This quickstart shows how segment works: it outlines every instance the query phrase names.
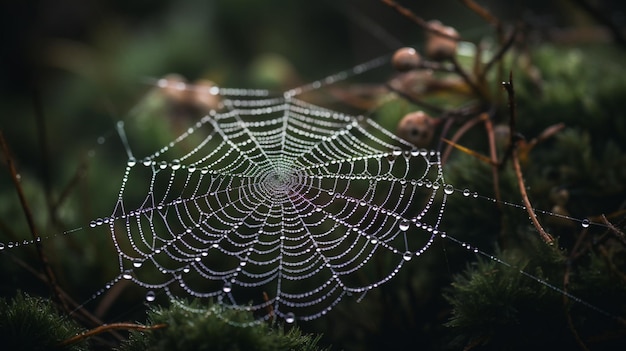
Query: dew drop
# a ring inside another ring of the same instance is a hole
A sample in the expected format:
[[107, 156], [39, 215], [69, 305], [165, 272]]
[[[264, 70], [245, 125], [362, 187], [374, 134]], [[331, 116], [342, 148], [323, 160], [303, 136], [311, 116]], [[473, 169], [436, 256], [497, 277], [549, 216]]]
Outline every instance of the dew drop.
[[154, 291], [151, 290], [147, 292], [145, 298], [147, 302], [151, 302], [155, 301], [156, 297], [156, 295]]
[[232, 288], [232, 286], [230, 282], [225, 282], [222, 289], [223, 291], [223, 292], [227, 293], [231, 292]]
[[403, 259], [406, 261], [410, 261], [412, 258], [413, 257], [413, 253], [409, 251], [406, 251], [403, 255]]
[[130, 167], [132, 167], [136, 165], [137, 161], [134, 157], [130, 157], [127, 162], [127, 166]]
[[0, 250], [3, 250], [5, 247], [4, 243], [0, 243]]
[[123, 279], [130, 280], [132, 279], [132, 275], [129, 273], [124, 273], [122, 276]]
[[152, 160], [149, 158], [145, 158], [142, 162], [144, 166], [146, 166], [147, 167], [152, 165]]
[[462, 193], [464, 195], [462, 196], [468, 197], [471, 193], [469, 189], [464, 189]]
[[181, 168], [180, 160], [176, 159], [172, 161], [171, 165], [171, 169], [173, 170], [177, 170]]
[[402, 220], [399, 224], [399, 229], [402, 231], [407, 231], [409, 229], [410, 225], [410, 221], [406, 220]]
[[166, 169], [168, 165], [166, 161], [162, 161], [160, 162], [159, 163], [159, 168], [162, 169]]
[[96, 227], [96, 223], [95, 221], [91, 221], [89, 225], [92, 229], [93, 228]]
[[434, 182], [432, 185], [432, 188], [436, 190], [440, 188], [440, 184], [438, 182]]
[[291, 324], [295, 322], [295, 317], [294, 313], [290, 312], [285, 315], [285, 322], [289, 324]]
[[444, 192], [445, 194], [450, 195], [454, 193], [454, 187], [450, 184], [449, 184], [444, 187]]
[[588, 228], [590, 225], [590, 220], [586, 218], [582, 220], [581, 224], [583, 228]]
[[138, 268], [142, 267], [143, 262], [139, 261], [135, 261], [137, 262], [133, 262], [133, 266], [136, 268]]
[[184, 274], [185, 273], [189, 273], [190, 272], [190, 268], [186, 267], [183, 269]]
[[196, 166], [191, 165], [191, 167], [190, 165], [187, 169], [189, 173], [192, 173], [196, 171]]

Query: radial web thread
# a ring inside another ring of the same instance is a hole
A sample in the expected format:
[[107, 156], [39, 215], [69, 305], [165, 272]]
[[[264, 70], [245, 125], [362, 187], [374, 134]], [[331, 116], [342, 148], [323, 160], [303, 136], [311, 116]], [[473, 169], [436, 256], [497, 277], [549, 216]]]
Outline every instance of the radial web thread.
[[[214, 88], [206, 92], [222, 97], [222, 108], [210, 112], [168, 145], [143, 159], [130, 158], [113, 215], [97, 223], [108, 225], [119, 255], [120, 277], [131, 280], [151, 291], [162, 289], [172, 298], [211, 299], [228, 308], [254, 311], [261, 321], [277, 315], [287, 321], [313, 319], [325, 314], [346, 296], [359, 297], [393, 277], [406, 262], [426, 251], [437, 235], [447, 196], [454, 188], [445, 185], [438, 152], [415, 148], [367, 117], [344, 114], [302, 101], [296, 89], [275, 97], [262, 91], [230, 90]], [[132, 193], [146, 194], [141, 202], [128, 195], [132, 181]], [[134, 184], [144, 184], [142, 190]]]

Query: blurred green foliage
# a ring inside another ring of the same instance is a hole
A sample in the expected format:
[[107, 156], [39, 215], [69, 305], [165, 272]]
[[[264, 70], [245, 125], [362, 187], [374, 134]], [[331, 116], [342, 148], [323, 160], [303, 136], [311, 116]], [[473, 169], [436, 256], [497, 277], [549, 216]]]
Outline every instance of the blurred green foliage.
[[[235, 351], [239, 350], [276, 351], [286, 350], [303, 351], [323, 350], [317, 344], [320, 336], [304, 335], [296, 326], [285, 330], [283, 326], [266, 324], [255, 324], [251, 326], [241, 326], [254, 321], [251, 313], [224, 309], [217, 305], [209, 306], [201, 305], [196, 302], [177, 302], [167, 308], [157, 307], [151, 307], [147, 318], [149, 324], [156, 325], [164, 323], [168, 327], [148, 332], [132, 332], [127, 342], [123, 343], [119, 350], [123, 351], [142, 350], [198, 350]], [[200, 309], [208, 312], [202, 313], [194, 312], [193, 309]]]
[[13, 299], [0, 298], [0, 335], [2, 339], [2, 345], [5, 350], [68, 350], [77, 351], [88, 350], [88, 344], [84, 341], [61, 347], [60, 343], [84, 331], [74, 320], [59, 311], [51, 300], [33, 297], [18, 292]]
[[[205, 78], [226, 86], [282, 89], [303, 84], [392, 50], [396, 44], [373, 38], [377, 25], [405, 43], [421, 45], [423, 31], [377, 2], [193, 1], [25, 1], [1, 11], [4, 38], [0, 127], [8, 140], [20, 173], [21, 183], [41, 234], [52, 237], [43, 243], [62, 288], [82, 302], [118, 274], [117, 254], [106, 229], [100, 228], [64, 235], [56, 235], [86, 225], [94, 218], [112, 213], [127, 156], [116, 134], [114, 122], [124, 119], [132, 150], [140, 157], [173, 140], [197, 116], [193, 110], [181, 109], [144, 81], [177, 72], [191, 81]], [[623, 237], [605, 228], [583, 228], [547, 215], [541, 216], [548, 230], [560, 239], [558, 247], [550, 248], [538, 241], [525, 213], [518, 209], [451, 196], [441, 225], [452, 235], [517, 266], [511, 269], [490, 260], [475, 260], [475, 254], [448, 241], [440, 241], [388, 283], [369, 293], [360, 304], [346, 299], [327, 316], [298, 326], [307, 332], [324, 333], [321, 342], [348, 350], [391, 349], [412, 345], [424, 349], [504, 349], [581, 347], [583, 342], [592, 349], [616, 349], [625, 344], [623, 326], [598, 312], [564, 300], [562, 295], [520, 274], [518, 267], [561, 288], [566, 271], [570, 279], [568, 291], [617, 316], [626, 315], [624, 302], [626, 262]], [[518, 130], [528, 141], [555, 123], [565, 123], [565, 129], [532, 149], [523, 167], [530, 198], [537, 209], [555, 209], [554, 194], [565, 189], [568, 199], [558, 201], [568, 215], [600, 221], [603, 213], [624, 233], [623, 210], [626, 197], [626, 90], [624, 50], [601, 39], [584, 45], [529, 41], [505, 59], [505, 67], [513, 69], [518, 99]], [[213, 319], [191, 315], [174, 305], [171, 309], [155, 307], [148, 314], [149, 323], [168, 321], [173, 327], [152, 333], [133, 333], [128, 344], [141, 349], [162, 342], [208, 342], [204, 337], [227, 329], [241, 341], [257, 338], [276, 346], [280, 337], [314, 347], [314, 338], [263, 326], [248, 330], [236, 330]], [[589, 18], [566, 2], [492, 2], [488, 4], [504, 20], [525, 19], [538, 36], [549, 37], [550, 29], [566, 26], [592, 32]], [[13, 296], [18, 289], [45, 295], [48, 291], [44, 283], [22, 267], [39, 267], [32, 247], [4, 251], [0, 256], [0, 295]], [[146, 320], [142, 289], [121, 283], [86, 308], [106, 321]], [[431, 4], [406, 4], [422, 17], [440, 19], [471, 39], [493, 40], [490, 27], [453, 0]], [[447, 182], [493, 196], [492, 167], [456, 151], [444, 170]], [[0, 172], [0, 241], [4, 243], [31, 239], [7, 172]], [[402, 115], [416, 108], [413, 104], [396, 100], [377, 111], [377, 121], [392, 131]], [[520, 203], [515, 177], [508, 164], [499, 174], [502, 200]], [[52, 327], [61, 318], [41, 301], [18, 297], [13, 304], [33, 306], [42, 313], [33, 319]], [[484, 130], [475, 127], [459, 143], [487, 154]], [[506, 125], [508, 116], [505, 101], [495, 101], [498, 111], [494, 122]], [[374, 23], [364, 28], [357, 20], [362, 13]], [[618, 13], [624, 14], [622, 3], [606, 1]], [[383, 74], [371, 80], [382, 83], [389, 77]], [[501, 88], [493, 76], [493, 92]]]

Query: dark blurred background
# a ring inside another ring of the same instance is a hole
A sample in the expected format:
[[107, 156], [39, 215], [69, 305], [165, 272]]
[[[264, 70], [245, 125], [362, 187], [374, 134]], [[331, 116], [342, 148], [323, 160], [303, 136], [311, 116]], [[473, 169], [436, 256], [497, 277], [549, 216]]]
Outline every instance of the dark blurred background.
[[[421, 45], [423, 30], [379, 1], [190, 0], [186, 1], [157, 0], [115, 1], [75, 0], [43, 1], [5, 1], [0, 12], [2, 43], [0, 47], [0, 125], [19, 169], [22, 183], [42, 236], [52, 235], [86, 225], [91, 219], [112, 213], [127, 156], [116, 134], [114, 124], [138, 108], [150, 110], [148, 79], [176, 73], [191, 81], [207, 79], [224, 86], [251, 88], [284, 89], [306, 83], [381, 55], [388, 54], [402, 45]], [[418, 306], [429, 322], [416, 318], [403, 319], [384, 308], [397, 302], [383, 297], [384, 305], [370, 307], [349, 306], [330, 317], [304, 326], [305, 331], [328, 333], [323, 342], [335, 344], [336, 349], [357, 349], [367, 344], [374, 349], [420, 343], [422, 337], [425, 345], [436, 349], [445, 311]], [[118, 274], [116, 255], [106, 231], [91, 231], [50, 241], [48, 252], [59, 276], [60, 285], [80, 302]], [[506, 23], [524, 22], [535, 30], [536, 41], [558, 38], [567, 42], [566, 29], [583, 27], [596, 28], [600, 23], [575, 0], [531, 1], [480, 1]], [[494, 30], [457, 0], [400, 2], [426, 20], [437, 19], [456, 28], [466, 38], [473, 40], [490, 37]], [[2, 242], [28, 240], [29, 232], [8, 174], [3, 167], [0, 177], [0, 236]], [[21, 263], [36, 262], [35, 253], [26, 250], [2, 256], [2, 295], [12, 295], [17, 289], [45, 294], [45, 285], [28, 274]], [[110, 294], [107, 303], [95, 303], [91, 308], [105, 320], [141, 319], [143, 306], [136, 301], [141, 292], [120, 294], [134, 287], [122, 286], [118, 294]], [[625, 2], [616, 0], [588, 1], [603, 11], [613, 23], [623, 28], [626, 22]], [[147, 142], [160, 146], [173, 136], [165, 131], [177, 123], [168, 120], [162, 127], [163, 132]], [[440, 280], [449, 283], [450, 275], [439, 261], [424, 259], [425, 269], [448, 274]], [[369, 312], [374, 320], [360, 319], [350, 335], [351, 313], [356, 310]], [[612, 41], [604, 28], [601, 35], [574, 38], [581, 41]], [[131, 137], [131, 144], [140, 148], [141, 139]], [[149, 123], [162, 123], [157, 115]], [[422, 324], [402, 325], [404, 320]], [[422, 296], [424, 302], [433, 297]]]

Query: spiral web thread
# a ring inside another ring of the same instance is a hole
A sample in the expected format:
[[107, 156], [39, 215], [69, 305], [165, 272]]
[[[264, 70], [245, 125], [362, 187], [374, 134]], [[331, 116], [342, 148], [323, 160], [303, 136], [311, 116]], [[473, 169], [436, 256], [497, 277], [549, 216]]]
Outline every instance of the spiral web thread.
[[[213, 110], [168, 145], [140, 160], [130, 156], [113, 216], [94, 222], [93, 226], [107, 224], [119, 255], [120, 276], [115, 280], [128, 279], [152, 292], [161, 289], [173, 300], [184, 298], [213, 300], [226, 308], [251, 311], [261, 320], [277, 316], [289, 322], [313, 319], [324, 315], [346, 296], [360, 297], [393, 277], [406, 262], [426, 251], [438, 234], [446, 198], [454, 189], [444, 181], [438, 152], [416, 148], [383, 128], [370, 118], [340, 113], [299, 100], [298, 95], [382, 64], [380, 59], [276, 96], [260, 90], [222, 89], [215, 87], [205, 93], [221, 96], [222, 108]], [[142, 201], [135, 201], [127, 192], [146, 194]]]

